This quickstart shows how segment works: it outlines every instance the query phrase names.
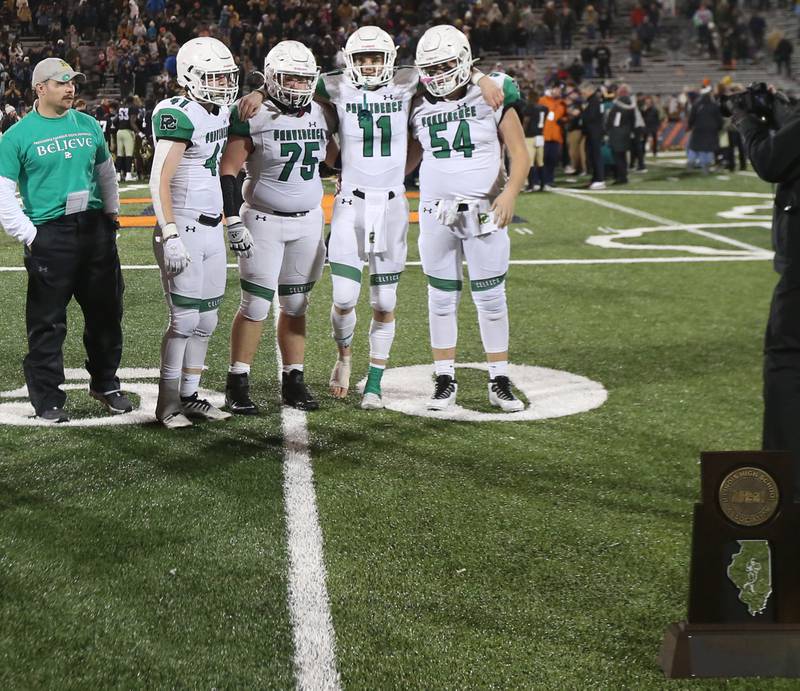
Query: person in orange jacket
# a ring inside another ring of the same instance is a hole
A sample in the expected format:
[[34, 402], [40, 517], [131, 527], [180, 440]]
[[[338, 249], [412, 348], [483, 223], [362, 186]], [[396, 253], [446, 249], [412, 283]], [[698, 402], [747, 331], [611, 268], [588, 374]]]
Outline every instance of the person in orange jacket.
[[539, 99], [539, 104], [543, 105], [548, 108], [548, 113], [544, 127], [544, 160], [543, 181], [545, 190], [553, 188], [555, 171], [561, 156], [561, 150], [564, 140], [562, 126], [566, 116], [566, 103], [561, 99], [561, 86], [555, 85], [549, 89], [545, 89], [545, 95]]

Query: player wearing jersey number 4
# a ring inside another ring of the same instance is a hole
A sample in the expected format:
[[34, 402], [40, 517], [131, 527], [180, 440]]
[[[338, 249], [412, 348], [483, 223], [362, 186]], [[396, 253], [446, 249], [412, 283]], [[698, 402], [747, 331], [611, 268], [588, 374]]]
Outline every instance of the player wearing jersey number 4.
[[230, 107], [237, 97], [239, 71], [228, 48], [212, 37], [194, 38], [182, 46], [177, 55], [178, 84], [186, 88], [185, 96], [162, 100], [153, 111], [153, 134], [157, 141], [153, 159], [150, 187], [157, 223], [154, 235], [154, 249], [161, 272], [169, 313], [169, 325], [162, 342], [157, 418], [169, 429], [191, 426], [190, 418], [221, 420], [231, 416], [197, 396], [210, 337], [216, 326], [226, 281], [226, 253], [222, 230], [222, 196], [218, 166], [227, 139]]
[[[490, 403], [507, 411], [523, 410], [524, 404], [513, 394], [507, 372], [509, 325], [504, 283], [509, 265], [509, 241], [506, 227], [513, 217], [515, 201], [526, 180], [530, 163], [517, 110], [520, 98], [516, 84], [506, 75], [495, 73], [489, 76], [502, 88], [505, 97], [503, 109], [493, 113], [470, 83], [471, 51], [466, 37], [453, 26], [441, 25], [427, 30], [417, 46], [416, 61], [428, 94], [415, 100], [410, 117], [414, 140], [410, 146], [408, 169], [422, 159], [420, 174], [420, 228], [419, 247], [423, 268], [428, 280], [430, 337], [435, 364], [436, 384], [428, 409], [442, 410], [456, 403], [455, 357], [457, 337], [457, 309], [462, 287], [462, 261], [466, 257], [472, 297], [477, 309], [481, 335], [488, 362]], [[507, 147], [511, 160], [510, 177], [507, 181], [502, 160], [502, 144]]]
[[[346, 67], [343, 73], [324, 74], [317, 85], [317, 100], [336, 106], [341, 152], [341, 190], [335, 197], [328, 251], [333, 283], [332, 329], [338, 348], [338, 356], [330, 380], [331, 394], [342, 399], [349, 391], [351, 347], [356, 324], [355, 308], [360, 294], [363, 263], [369, 266], [372, 319], [369, 330], [370, 364], [361, 407], [367, 409], [382, 408], [381, 379], [395, 335], [395, 310], [398, 281], [404, 269], [407, 250], [408, 206], [403, 185], [408, 136], [408, 117], [412, 99], [420, 88], [419, 73], [413, 68], [395, 68], [396, 49], [390, 35], [376, 27], [362, 27], [352, 34], [343, 50]], [[476, 72], [474, 79], [484, 88], [486, 101], [498, 107], [502, 102], [502, 91], [488, 78]], [[259, 97], [247, 95], [244, 101]]]
[[[330, 137], [332, 119], [322, 106], [312, 101], [319, 73], [312, 51], [297, 41], [282, 41], [272, 48], [265, 59], [264, 75], [268, 98], [253, 118], [242, 122], [235, 105], [231, 114], [231, 135], [221, 163], [224, 202], [231, 248], [238, 254], [242, 302], [232, 325], [230, 366], [226, 388], [226, 404], [234, 414], [255, 414], [259, 411], [249, 394], [249, 374], [273, 298], [277, 293], [280, 310], [277, 329], [278, 341], [283, 363], [282, 403], [303, 410], [316, 410], [319, 405], [303, 381], [308, 294], [321, 274], [324, 261], [322, 186], [318, 168], [322, 159], [335, 160], [339, 149]], [[236, 177], [244, 164], [247, 174], [243, 187], [244, 205], [237, 198]], [[244, 244], [249, 246], [252, 233], [253, 252], [243, 249], [241, 237], [247, 238]]]

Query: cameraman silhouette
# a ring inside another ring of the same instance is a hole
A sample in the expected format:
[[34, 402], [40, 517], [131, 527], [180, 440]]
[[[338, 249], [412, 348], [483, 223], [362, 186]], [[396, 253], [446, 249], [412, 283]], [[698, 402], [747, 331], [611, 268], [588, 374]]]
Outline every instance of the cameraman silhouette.
[[[780, 276], [772, 297], [764, 347], [763, 391], [764, 403], [763, 446], [764, 450], [789, 450], [794, 457], [796, 469], [800, 470], [800, 105], [765, 84], [758, 84], [726, 99], [733, 122], [743, 137], [745, 148], [755, 170], [761, 179], [777, 184], [773, 210], [772, 243], [775, 252], [774, 267]], [[800, 487], [796, 470], [795, 494]]]

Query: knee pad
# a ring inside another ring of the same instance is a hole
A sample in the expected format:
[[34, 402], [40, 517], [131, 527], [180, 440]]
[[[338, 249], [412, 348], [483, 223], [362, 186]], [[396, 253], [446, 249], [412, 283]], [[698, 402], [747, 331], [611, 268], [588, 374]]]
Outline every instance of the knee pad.
[[173, 306], [170, 315], [170, 320], [168, 333], [171, 337], [186, 338], [190, 337], [198, 326], [200, 315], [198, 310]]
[[339, 309], [344, 310], [354, 309], [358, 301], [360, 290], [360, 283], [344, 277], [333, 275], [332, 279], [333, 289], [333, 302]]
[[390, 284], [370, 286], [370, 303], [373, 309], [380, 312], [394, 312], [397, 300], [397, 282]]
[[499, 285], [487, 290], [472, 292], [473, 301], [479, 314], [483, 315], [490, 319], [498, 319], [503, 317], [507, 312], [505, 285], [504, 282]]
[[442, 317], [456, 313], [460, 299], [461, 291], [457, 290], [453, 291], [445, 291], [428, 285], [428, 304], [431, 315]]
[[305, 315], [308, 303], [308, 293], [295, 293], [288, 295], [279, 295], [279, 304], [282, 313], [290, 317], [299, 317]]
[[254, 321], [264, 321], [267, 317], [269, 313], [271, 302], [262, 297], [250, 293], [242, 290], [240, 306], [240, 311], [243, 316], [249, 320]]
[[215, 309], [199, 313], [198, 323], [194, 331], [194, 335], [199, 337], [210, 338], [216, 328], [218, 321], [218, 310]]

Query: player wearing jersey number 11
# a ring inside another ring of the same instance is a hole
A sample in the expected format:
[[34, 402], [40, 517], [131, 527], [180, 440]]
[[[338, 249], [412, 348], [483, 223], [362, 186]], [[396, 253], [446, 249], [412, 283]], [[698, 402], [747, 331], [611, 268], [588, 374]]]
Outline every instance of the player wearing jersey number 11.
[[[508, 223], [512, 220], [516, 198], [525, 183], [530, 162], [518, 113], [520, 94], [515, 82], [500, 72], [489, 75], [504, 92], [504, 108], [493, 113], [470, 82], [471, 51], [466, 36], [454, 27], [442, 24], [426, 31], [417, 46], [416, 61], [428, 94], [415, 98], [411, 113], [411, 129], [414, 139], [410, 146], [407, 169], [413, 169], [420, 160], [420, 228], [419, 247], [423, 268], [428, 280], [429, 323], [436, 378], [434, 393], [427, 407], [440, 411], [456, 403], [455, 359], [457, 336], [457, 309], [462, 289], [462, 262], [466, 258], [472, 297], [477, 309], [482, 340], [488, 363], [490, 404], [510, 412], [524, 409], [524, 404], [513, 393], [508, 375], [509, 324], [505, 285], [509, 262]], [[511, 159], [511, 175], [507, 178], [501, 153], [505, 144]]]
[[152, 118], [155, 146], [150, 185], [157, 225], [154, 234], [154, 250], [161, 272], [169, 313], [169, 326], [162, 340], [160, 377], [156, 417], [168, 429], [191, 426], [191, 419], [220, 420], [231, 417], [197, 395], [210, 338], [218, 323], [218, 308], [224, 295], [226, 279], [226, 253], [222, 230], [222, 195], [218, 166], [228, 136], [229, 108], [238, 94], [238, 68], [228, 48], [218, 40], [202, 36], [184, 44], [177, 54], [178, 83], [185, 88], [185, 95], [163, 100], [155, 107]]

